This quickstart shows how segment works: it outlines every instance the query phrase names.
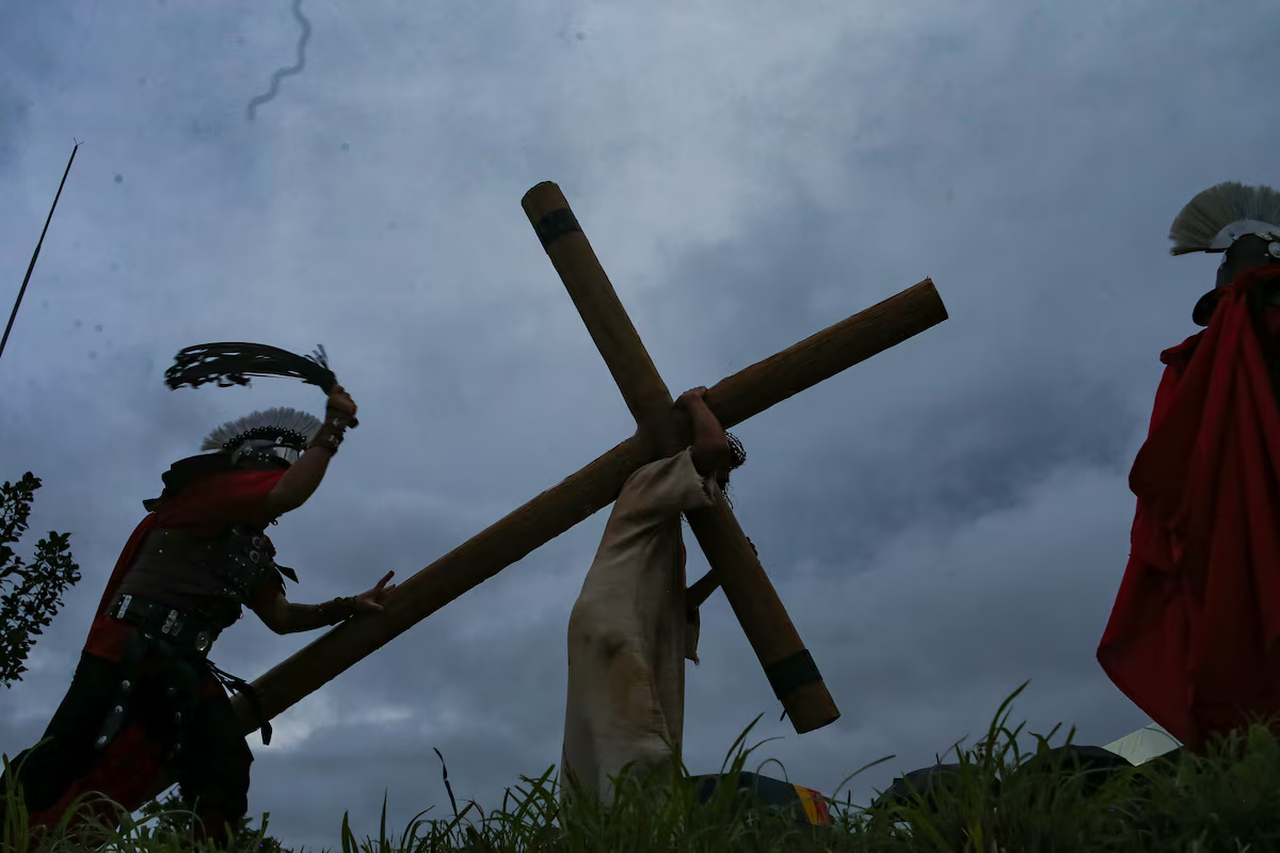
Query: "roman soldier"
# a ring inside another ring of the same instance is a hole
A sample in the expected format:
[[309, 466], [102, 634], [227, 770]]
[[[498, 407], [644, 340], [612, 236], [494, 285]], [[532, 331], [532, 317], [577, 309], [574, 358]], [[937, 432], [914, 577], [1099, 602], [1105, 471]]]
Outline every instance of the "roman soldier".
[[1131, 555], [1096, 657], [1112, 681], [1148, 715], [1191, 749], [1203, 754], [1211, 736], [1280, 714], [1280, 408], [1277, 404], [1280, 352], [1280, 194], [1271, 189], [1226, 182], [1200, 193], [1175, 217], [1170, 234], [1175, 255], [1198, 251], [1223, 254], [1215, 288], [1197, 301], [1191, 319], [1205, 329], [1160, 354], [1166, 368], [1156, 396], [1149, 434], [1133, 465], [1128, 483], [1138, 499], [1131, 537]]
[[[126, 543], [100, 602], [71, 685], [39, 744], [12, 760], [10, 782], [20, 785], [32, 828], [54, 826], [80, 794], [99, 791], [132, 812], [153, 795], [162, 770], [178, 780], [181, 796], [198, 818], [194, 835], [229, 845], [224, 823], [235, 831], [246, 812], [251, 754], [223, 684], [244, 693], [258, 714], [264, 745], [272, 735], [249, 684], [217, 668], [208, 658], [215, 640], [250, 608], [277, 634], [334, 625], [360, 612], [381, 610], [391, 572], [367, 593], [311, 606], [287, 601], [284, 580], [298, 582], [295, 571], [275, 562], [275, 549], [265, 529], [281, 515], [302, 505], [319, 485], [349, 426], [355, 423], [356, 405], [341, 385], [330, 384], [324, 421], [287, 407], [258, 412], [215, 429], [203, 442], [204, 453], [177, 461], [164, 475], [161, 496], [142, 502], [149, 512]], [[89, 810], [114, 827], [119, 817], [102, 803]], [[0, 842], [15, 831], [0, 824]]]

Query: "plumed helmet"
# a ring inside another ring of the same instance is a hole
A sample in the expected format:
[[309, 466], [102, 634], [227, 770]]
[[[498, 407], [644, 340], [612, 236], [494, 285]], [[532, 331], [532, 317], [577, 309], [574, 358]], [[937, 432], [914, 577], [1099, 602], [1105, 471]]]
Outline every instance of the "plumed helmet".
[[[1238, 182], [1223, 182], [1199, 193], [1178, 213], [1170, 227], [1169, 238], [1175, 243], [1170, 251], [1174, 256], [1199, 251], [1210, 253], [1227, 253], [1238, 239], [1252, 235], [1265, 240], [1271, 257], [1280, 262], [1280, 193], [1267, 186], [1247, 186]], [[1218, 286], [1201, 297], [1193, 310], [1193, 321], [1198, 325], [1207, 325], [1219, 298], [1218, 289], [1231, 283], [1220, 276]]]
[[262, 411], [257, 411], [236, 420], [225, 423], [210, 432], [201, 445], [201, 450], [229, 453], [233, 463], [247, 457], [269, 462], [281, 460], [288, 465], [292, 464], [321, 427], [321, 421], [312, 415], [288, 407], [276, 407]]

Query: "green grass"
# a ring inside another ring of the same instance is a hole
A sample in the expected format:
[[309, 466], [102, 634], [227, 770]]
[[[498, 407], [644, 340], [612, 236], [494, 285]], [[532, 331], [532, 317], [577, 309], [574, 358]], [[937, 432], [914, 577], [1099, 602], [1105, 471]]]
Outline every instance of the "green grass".
[[[1022, 753], [1016, 740], [1023, 727], [1008, 728], [1008, 707], [1021, 688], [1003, 702], [985, 737], [970, 749], [954, 746], [960, 766], [956, 785], [924, 792], [891, 806], [855, 806], [834, 790], [829, 801], [836, 827], [796, 828], [787, 817], [756, 807], [729, 786], [719, 787], [708, 804], [700, 805], [688, 774], [676, 756], [664, 779], [624, 779], [609, 804], [571, 795], [562, 807], [553, 767], [508, 789], [499, 808], [487, 812], [473, 802], [459, 810], [449, 790], [452, 816], [429, 818], [431, 808], [417, 814], [399, 835], [387, 836], [385, 800], [377, 838], [358, 839], [345, 814], [329, 853], [427, 853], [433, 851], [581, 853], [659, 851], [762, 853], [766, 851], [813, 851], [1031, 853], [1176, 851], [1183, 853], [1280, 851], [1280, 744], [1266, 727], [1256, 726], [1215, 745], [1207, 759], [1184, 753], [1175, 761], [1157, 761], [1113, 775], [1099, 788], [1068, 766], [1047, 773], [1018, 772], [1028, 758], [1049, 748], [1059, 726], [1045, 736], [1035, 735], [1036, 752]], [[118, 830], [99, 829], [100, 836], [69, 837], [61, 826], [37, 849], [47, 853], [97, 848], [124, 853], [166, 853], [193, 849], [181, 840], [190, 824], [190, 814], [151, 803], [139, 822], [126, 816]], [[730, 747], [721, 772], [759, 769], [772, 776], [785, 775], [752, 757], [761, 744], [746, 749], [751, 726]], [[269, 815], [263, 814], [261, 829], [244, 829], [240, 850], [289, 851], [267, 834]], [[5, 792], [10, 828], [23, 828], [26, 814], [10, 792]], [[37, 853], [20, 833], [13, 853]], [[848, 780], [892, 755], [851, 774]]]

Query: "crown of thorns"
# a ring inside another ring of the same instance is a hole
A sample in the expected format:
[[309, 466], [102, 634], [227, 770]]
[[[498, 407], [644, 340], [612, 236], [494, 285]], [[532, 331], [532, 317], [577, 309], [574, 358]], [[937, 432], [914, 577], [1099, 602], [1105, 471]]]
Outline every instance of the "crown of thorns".
[[741, 442], [737, 437], [726, 431], [725, 434], [729, 444], [732, 457], [730, 464], [730, 471], [739, 467], [746, 461], [746, 456], [744, 448]]

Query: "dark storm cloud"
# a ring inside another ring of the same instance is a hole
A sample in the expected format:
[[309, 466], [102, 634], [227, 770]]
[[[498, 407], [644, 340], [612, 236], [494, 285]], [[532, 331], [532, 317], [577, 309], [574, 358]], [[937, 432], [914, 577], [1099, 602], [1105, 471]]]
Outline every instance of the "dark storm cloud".
[[[725, 600], [715, 595], [704, 609], [700, 666], [689, 670], [685, 752], [692, 772], [711, 772], [751, 718], [794, 780], [829, 792], [854, 768], [892, 752], [899, 757], [848, 786], [856, 803], [965, 736], [980, 737], [1003, 696], [1031, 679], [1012, 716], [1037, 732], [1074, 721], [1080, 742], [1105, 743], [1147, 722], [1104, 677], [1092, 657], [1123, 569], [1133, 506], [1125, 475], [1144, 433], [1164, 349], [1190, 335], [1189, 308], [1212, 280], [1212, 259], [1167, 257], [1166, 226], [1192, 194], [1223, 179], [1272, 183], [1275, 114], [1257, 87], [1277, 74], [1263, 2], [1241, 7], [1086, 4], [1026, 7], [992, 1], [975, 8], [936, 3], [908, 13], [832, 2], [803, 17], [752, 7], [367, 6], [349, 14], [308, 7], [307, 65], [250, 124], [243, 107], [296, 49], [299, 29], [286, 3], [184, 9], [162, 3], [123, 17], [51, 3], [0, 12], [6, 74], [0, 76], [0, 249], [15, 289], [73, 136], [86, 140], [0, 368], [0, 478], [41, 475], [31, 530], [69, 530], [84, 577], [33, 652], [30, 675], [0, 698], [0, 747], [11, 756], [36, 739], [66, 688], [105, 578], [164, 470], [220, 422], [275, 404], [320, 411], [316, 389], [276, 379], [246, 389], [166, 391], [159, 380], [174, 351], [202, 340], [260, 340], [304, 352], [323, 342], [362, 414], [316, 496], [270, 531], [283, 563], [301, 572], [293, 598], [307, 603], [366, 590], [389, 569], [406, 578], [628, 436], [635, 426], [518, 203], [538, 180], [559, 182], [672, 393], [713, 382], [932, 275], [950, 320], [736, 427], [750, 460], [734, 477], [735, 508], [844, 714], [837, 724], [800, 738], [789, 728]], [[345, 808], [359, 837], [375, 832], [384, 789], [396, 832], [420, 809], [449, 810], [433, 746], [444, 752], [456, 794], [494, 808], [504, 789], [558, 761], [564, 709], [566, 619], [605, 524], [603, 511], [437, 613], [280, 716], [271, 747], [256, 737], [251, 812], [271, 811], [273, 832], [293, 844], [334, 846]], [[220, 637], [213, 660], [250, 679], [309, 643], [311, 635], [274, 636], [250, 615]], [[695, 548], [688, 572], [706, 571]]]
[[60, 31], [65, 31], [70, 19], [70, 9], [52, 4], [42, 4], [30, 7], [13, 4], [0, 11], [0, 85], [0, 171], [7, 171], [15, 165], [22, 152], [20, 146], [33, 109], [37, 106], [34, 96], [37, 81], [53, 73], [59, 64], [55, 46]]
[[[943, 269], [934, 271], [942, 297], [954, 316], [1020, 354], [1015, 361], [989, 350], [961, 365], [947, 350], [968, 345], [973, 334], [952, 320], [830, 381], [833, 387], [814, 389], [817, 402], [794, 402], [808, 410], [806, 416], [768, 415], [785, 422], [786, 446], [748, 447], [750, 466], [737, 479], [748, 484], [758, 465], [779, 481], [766, 497], [776, 513], [810, 493], [824, 496], [814, 513], [802, 514], [786, 534], [795, 539], [817, 541], [836, 551], [863, 550], [923, 519], [966, 521], [1021, 501], [1021, 491], [1064, 465], [1120, 466], [1138, 422], [1127, 398], [1128, 379], [1081, 369], [1075, 353], [1062, 351], [1055, 318], [1024, 315], [1015, 321], [997, 307], [982, 316], [968, 310], [966, 293], [947, 284], [956, 279]], [[773, 217], [740, 243], [703, 251], [671, 274], [672, 281], [695, 283], [686, 295], [673, 283], [670, 297], [678, 307], [665, 318], [690, 337], [695, 327], [710, 328], [736, 368], [772, 353], [760, 343], [802, 339], [839, 316], [795, 296], [831, 285], [832, 270], [863, 298], [845, 294], [840, 301], [850, 312], [881, 297], [856, 283], [878, 278], [853, 248], [838, 249], [827, 233], [856, 233], [855, 223], [842, 217], [823, 217], [803, 208], [785, 219], [785, 233], [772, 230], [780, 221]], [[784, 469], [805, 471], [805, 477], [785, 478]], [[737, 432], [749, 437], [754, 426], [747, 422]], [[902, 360], [912, 362], [903, 381]]]
[[31, 101], [26, 99], [21, 92], [7, 84], [0, 84], [0, 148], [0, 169], [10, 169], [14, 164], [17, 153], [17, 140], [21, 129], [25, 126], [32, 105]]

